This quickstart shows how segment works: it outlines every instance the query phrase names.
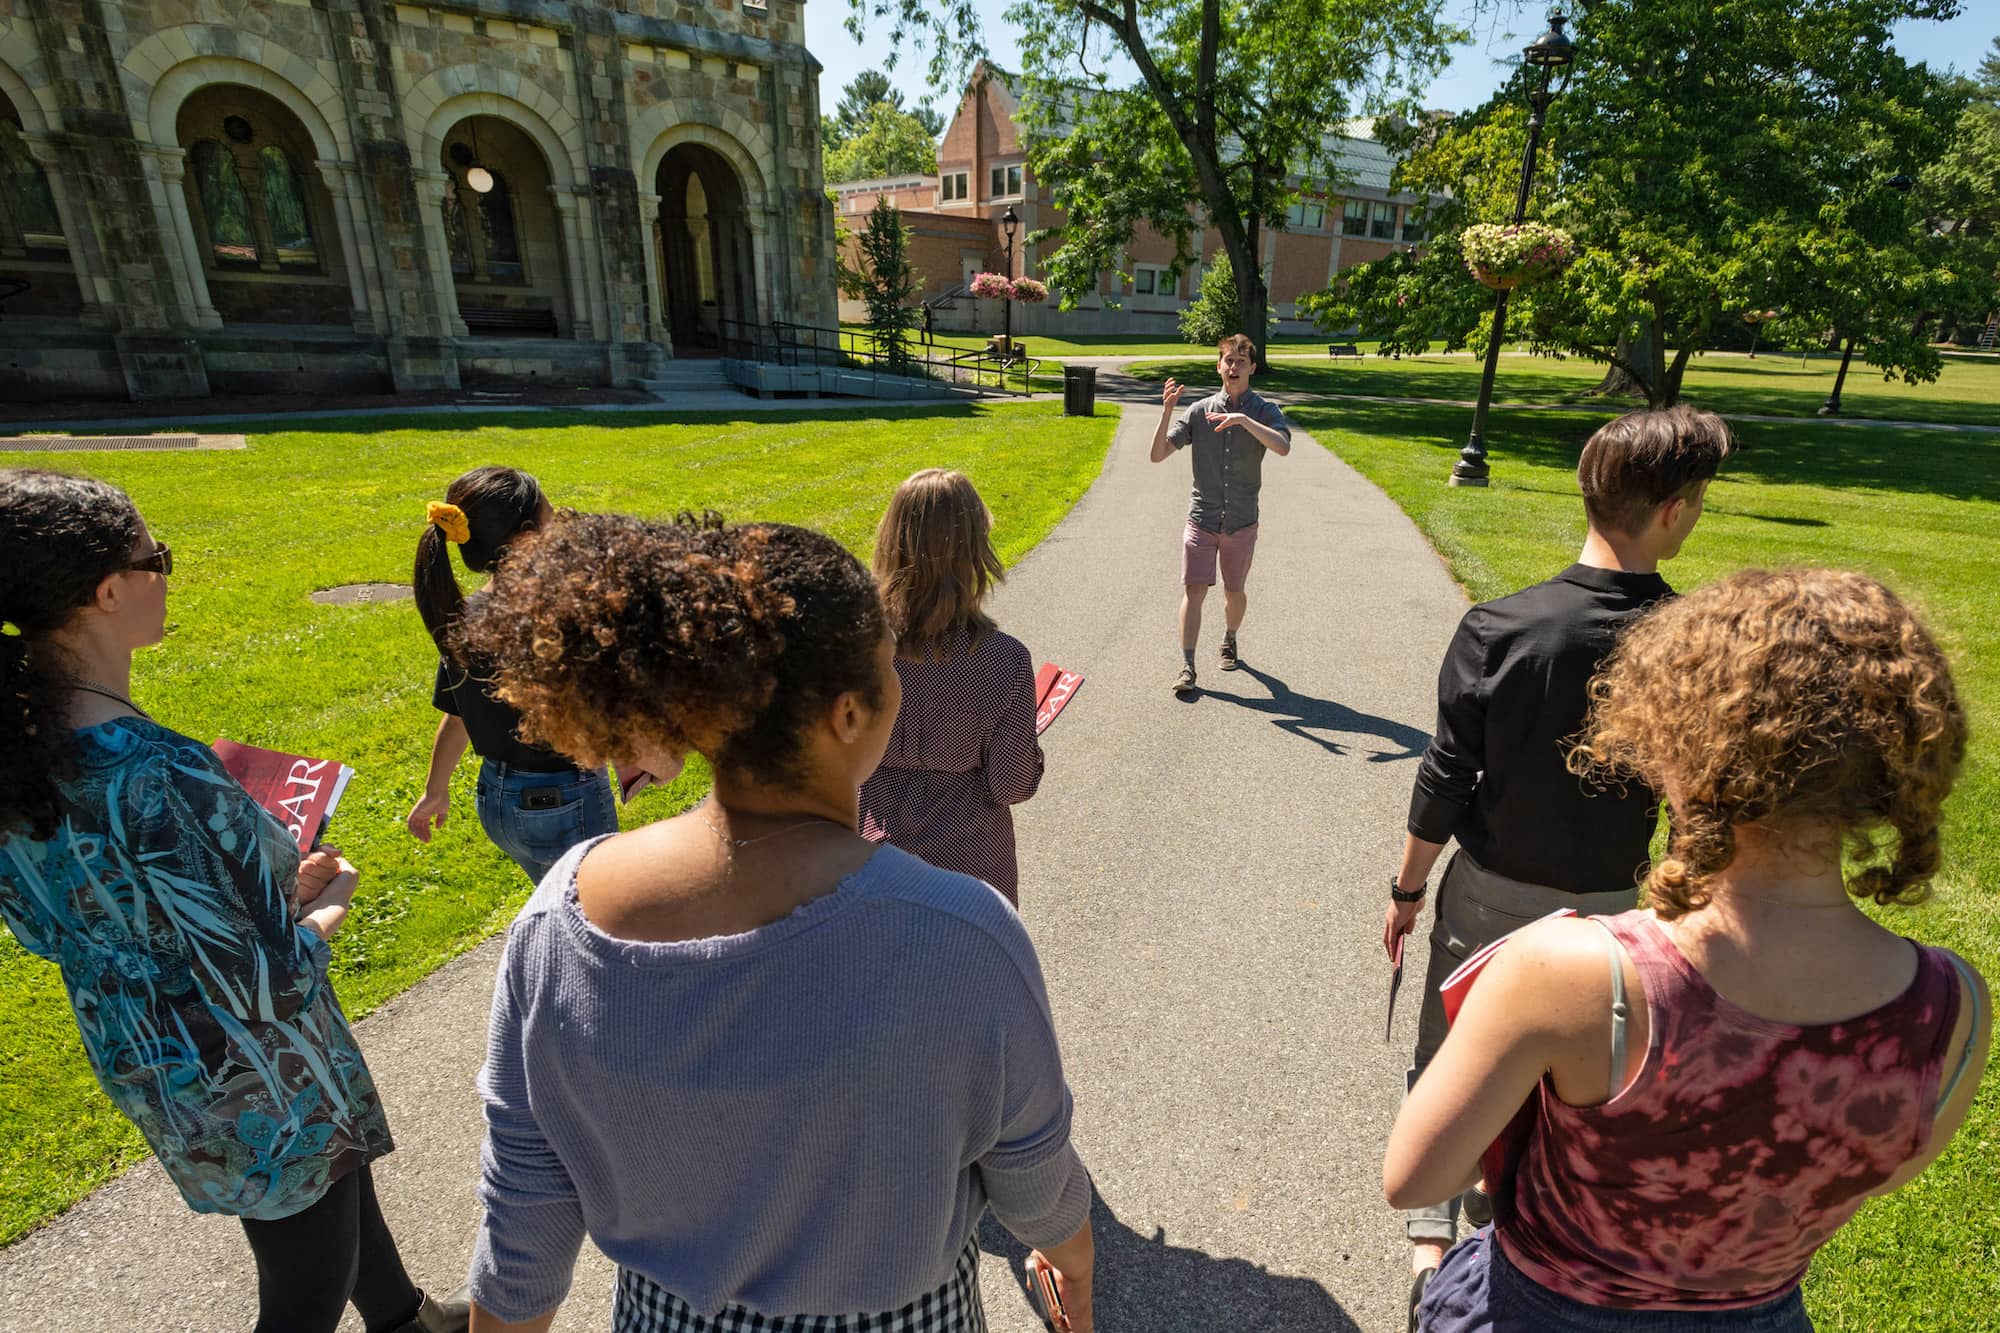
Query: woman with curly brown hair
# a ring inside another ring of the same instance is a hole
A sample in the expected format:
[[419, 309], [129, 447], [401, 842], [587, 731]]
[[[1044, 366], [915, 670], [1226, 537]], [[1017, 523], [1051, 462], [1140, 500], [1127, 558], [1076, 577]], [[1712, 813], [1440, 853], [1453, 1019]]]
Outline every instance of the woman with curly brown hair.
[[1018, 906], [1018, 868], [1011, 807], [1031, 798], [1039, 786], [1045, 761], [1036, 736], [1035, 677], [1031, 657], [1020, 641], [1000, 631], [982, 604], [1004, 571], [991, 544], [991, 515], [970, 480], [961, 473], [933, 468], [916, 472], [898, 488], [879, 527], [873, 567], [898, 647], [896, 665], [904, 697], [882, 765], [861, 788], [862, 836], [886, 841], [940, 867], [974, 875]]
[[1650, 873], [1648, 908], [1618, 916], [1545, 922], [1526, 929], [1493, 956], [1396, 1124], [1384, 1164], [1385, 1192], [1400, 1207], [1448, 1196], [1479, 1175], [1478, 1157], [1527, 1102], [1531, 1123], [1512, 1187], [1497, 1196], [1497, 1222], [1454, 1248], [1423, 1298], [1425, 1330], [1810, 1330], [1798, 1287], [1813, 1253], [1868, 1200], [1907, 1184], [1941, 1152], [1968, 1112], [1990, 1045], [1990, 1003], [1983, 980], [1955, 954], [1907, 941], [1873, 922], [1856, 904], [1916, 902], [1939, 866], [1938, 812], [1963, 763], [1967, 725], [1944, 657], [1911, 612], [1879, 582], [1838, 571], [1749, 571], [1662, 606], [1627, 632], [1594, 686], [1590, 719], [1571, 766], [1599, 782], [1640, 781], [1666, 794], [1674, 815], [1670, 853]]
[[714, 769], [712, 797], [681, 816], [579, 846], [558, 862], [509, 931], [481, 1081], [489, 1125], [480, 1193], [485, 1210], [471, 1272], [475, 1330], [548, 1329], [586, 1233], [619, 1265], [615, 1318], [620, 1330], [691, 1333], [837, 1325], [850, 1333], [966, 1333], [981, 1329], [975, 1227], [987, 1206], [1052, 1270], [1075, 1333], [1091, 1329], [1090, 1181], [1070, 1142], [1071, 1107], [1038, 962], [1017, 917], [984, 885], [858, 836], [858, 787], [883, 756], [900, 700], [893, 639], [869, 573], [833, 539], [796, 527], [580, 516], [532, 536], [460, 622], [461, 645], [490, 664], [529, 735], [592, 764], [613, 760], [659, 773], [692, 749]]

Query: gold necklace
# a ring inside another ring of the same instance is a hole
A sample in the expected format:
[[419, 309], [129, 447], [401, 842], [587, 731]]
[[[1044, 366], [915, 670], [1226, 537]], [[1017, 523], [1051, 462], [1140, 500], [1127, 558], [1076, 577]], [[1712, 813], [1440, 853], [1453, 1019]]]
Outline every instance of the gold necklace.
[[[744, 848], [816, 823], [835, 823], [825, 817], [815, 816], [784, 827], [769, 833], [748, 838], [735, 837], [716, 825], [699, 807], [696, 812], [702, 823], [723, 843], [737, 849]], [[712, 798], [704, 805], [716, 805]]]

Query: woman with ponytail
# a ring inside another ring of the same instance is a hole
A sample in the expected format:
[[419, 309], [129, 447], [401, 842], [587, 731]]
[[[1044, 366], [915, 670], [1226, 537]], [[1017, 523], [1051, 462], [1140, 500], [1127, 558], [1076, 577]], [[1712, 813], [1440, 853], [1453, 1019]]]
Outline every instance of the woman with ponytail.
[[163, 639], [172, 551], [153, 537], [128, 497], [108, 483], [39, 470], [0, 469], [0, 867], [0, 917], [26, 950], [58, 964], [99, 1085], [141, 1132], [192, 1210], [240, 1217], [258, 1267], [258, 1333], [332, 1333], [351, 1300], [370, 1332], [463, 1330], [467, 1307], [438, 1305], [410, 1283], [376, 1201], [369, 1164], [392, 1147], [378, 1095], [327, 977], [328, 939], [344, 920], [358, 877], [331, 848], [301, 858], [291, 835], [232, 780], [209, 747], [154, 722], [132, 698], [132, 654]]
[[431, 502], [415, 560], [414, 601], [441, 655], [432, 702], [443, 715], [435, 736], [425, 789], [406, 821], [411, 834], [425, 843], [446, 821], [450, 804], [449, 779], [469, 747], [482, 759], [476, 790], [479, 820], [488, 837], [536, 883], [576, 843], [617, 831], [617, 812], [605, 770], [584, 769], [551, 749], [520, 739], [518, 712], [492, 694], [488, 672], [455, 645], [455, 629], [468, 604], [449, 560], [452, 546], [469, 572], [491, 575], [500, 565], [513, 542], [549, 521], [554, 513], [535, 478], [517, 469], [485, 465], [460, 476], [447, 488], [445, 502]]

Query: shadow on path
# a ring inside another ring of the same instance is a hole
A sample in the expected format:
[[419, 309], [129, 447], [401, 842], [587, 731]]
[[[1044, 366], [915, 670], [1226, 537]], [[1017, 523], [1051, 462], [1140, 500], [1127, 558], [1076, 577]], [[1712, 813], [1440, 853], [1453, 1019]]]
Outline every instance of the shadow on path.
[[[1148, 1237], [1123, 1224], [1101, 1197], [1093, 1196], [1092, 1215], [1095, 1249], [1094, 1312], [1100, 1333], [1352, 1333], [1361, 1328], [1320, 1284], [1308, 1278], [1276, 1274], [1240, 1258], [1219, 1258], [1197, 1249], [1169, 1244], [1161, 1227]], [[978, 1242], [989, 1260], [998, 1258], [1007, 1264], [1025, 1305], [1025, 1262], [1028, 1251], [989, 1214], [982, 1220]]]
[[1204, 686], [1201, 695], [1270, 715], [1274, 726], [1309, 740], [1336, 755], [1350, 754], [1350, 747], [1336, 738], [1341, 735], [1367, 735], [1387, 741], [1399, 750], [1365, 751], [1368, 763], [1384, 763], [1420, 757], [1431, 738], [1429, 733], [1393, 720], [1358, 711], [1333, 701], [1296, 693], [1284, 681], [1245, 662], [1238, 671], [1255, 680], [1269, 691], [1269, 698], [1229, 693]]

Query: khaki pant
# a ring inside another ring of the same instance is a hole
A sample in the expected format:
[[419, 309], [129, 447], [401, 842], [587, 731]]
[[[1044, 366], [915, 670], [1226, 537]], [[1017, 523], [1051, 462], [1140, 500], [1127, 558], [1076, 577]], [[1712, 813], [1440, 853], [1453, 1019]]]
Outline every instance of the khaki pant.
[[[1579, 894], [1516, 881], [1486, 870], [1462, 850], [1455, 853], [1438, 887], [1435, 920], [1430, 937], [1430, 958], [1423, 990], [1416, 1047], [1405, 1085], [1412, 1088], [1445, 1039], [1448, 1029], [1439, 987], [1462, 962], [1482, 947], [1555, 910], [1568, 907], [1585, 916], [1618, 914], [1636, 906], [1637, 888], [1601, 893]], [[1432, 1242], [1450, 1246], [1456, 1239], [1459, 1198], [1406, 1213], [1406, 1229], [1411, 1242]]]

